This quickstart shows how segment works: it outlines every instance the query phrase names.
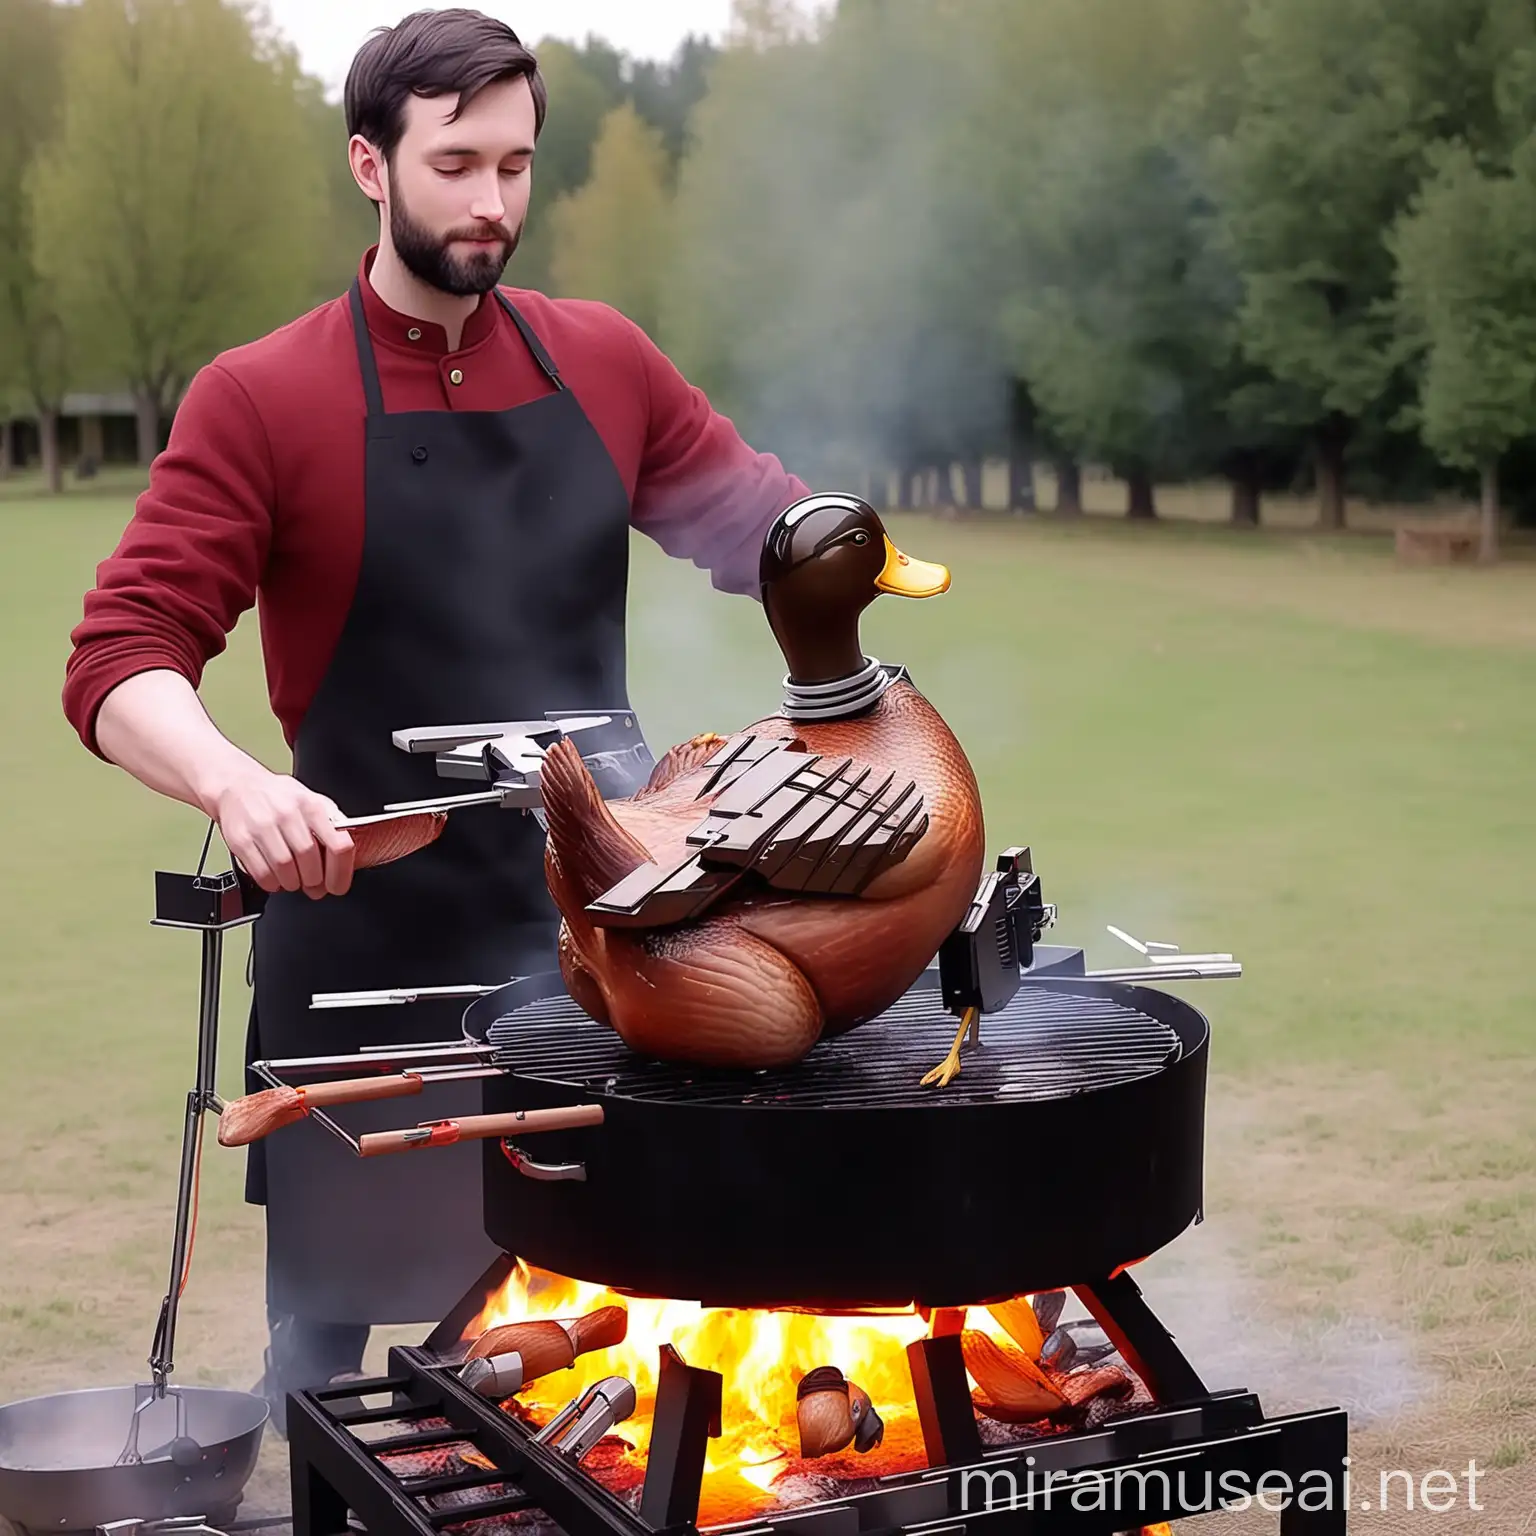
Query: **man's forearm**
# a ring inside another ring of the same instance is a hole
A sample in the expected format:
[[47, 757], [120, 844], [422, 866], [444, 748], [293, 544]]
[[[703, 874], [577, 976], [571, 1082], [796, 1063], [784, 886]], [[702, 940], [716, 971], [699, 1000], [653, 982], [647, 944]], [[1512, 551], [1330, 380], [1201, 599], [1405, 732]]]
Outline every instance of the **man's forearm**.
[[167, 670], [153, 670], [131, 676], [111, 691], [101, 705], [96, 722], [96, 741], [104, 756], [150, 788], [213, 815], [218, 798], [231, 782], [244, 775], [265, 775], [264, 767], [228, 740], [213, 723], [191, 685], [181, 674]]

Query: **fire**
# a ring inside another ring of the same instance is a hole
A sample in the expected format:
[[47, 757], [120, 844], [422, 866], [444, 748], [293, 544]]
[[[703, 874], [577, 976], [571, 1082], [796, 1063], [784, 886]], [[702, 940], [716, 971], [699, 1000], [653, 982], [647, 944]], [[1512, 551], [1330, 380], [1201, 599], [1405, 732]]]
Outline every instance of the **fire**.
[[[621, 1345], [579, 1356], [573, 1366], [533, 1382], [517, 1396], [522, 1409], [541, 1425], [590, 1384], [613, 1374], [629, 1378], [637, 1392], [637, 1411], [614, 1432], [633, 1447], [619, 1468], [604, 1467], [626, 1487], [635, 1486], [643, 1470], [656, 1394], [660, 1346], [670, 1343], [687, 1363], [722, 1375], [721, 1437], [709, 1441], [699, 1517], [700, 1525], [733, 1519], [775, 1506], [775, 1483], [808, 1464], [822, 1476], [865, 1479], [926, 1465], [905, 1348], [926, 1333], [929, 1326], [915, 1310], [848, 1316], [703, 1308], [696, 1303], [625, 1296], [598, 1285], [572, 1280], [521, 1264], [468, 1330], [469, 1339], [503, 1324], [542, 1319], [572, 1320], [607, 1305], [628, 1310], [628, 1335]], [[868, 1393], [885, 1426], [883, 1444], [863, 1456], [850, 1449], [809, 1464], [800, 1461], [796, 1409], [796, 1385], [809, 1370], [831, 1364]], [[983, 1308], [970, 1310], [968, 1325], [1006, 1338]]]

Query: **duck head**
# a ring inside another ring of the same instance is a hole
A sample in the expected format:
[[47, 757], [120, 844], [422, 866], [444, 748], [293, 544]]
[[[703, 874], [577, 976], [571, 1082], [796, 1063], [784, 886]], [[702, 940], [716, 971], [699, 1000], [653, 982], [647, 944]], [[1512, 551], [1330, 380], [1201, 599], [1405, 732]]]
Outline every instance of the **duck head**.
[[821, 493], [802, 498], [779, 515], [767, 534], [760, 564], [762, 599], [768, 621], [788, 664], [790, 685], [815, 686], [847, 679], [870, 666], [859, 640], [859, 615], [882, 593], [918, 598], [936, 596], [949, 588], [950, 574], [946, 567], [910, 558], [896, 547], [871, 505], [852, 495]]

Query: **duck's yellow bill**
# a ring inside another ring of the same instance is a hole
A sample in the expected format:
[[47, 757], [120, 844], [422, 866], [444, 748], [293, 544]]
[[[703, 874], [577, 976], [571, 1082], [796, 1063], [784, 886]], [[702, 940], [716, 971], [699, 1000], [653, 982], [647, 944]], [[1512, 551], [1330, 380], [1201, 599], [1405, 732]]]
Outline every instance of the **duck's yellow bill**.
[[951, 581], [950, 572], [945, 566], [913, 559], [905, 554], [886, 536], [885, 540], [886, 562], [875, 583], [879, 592], [923, 599], [947, 591]]

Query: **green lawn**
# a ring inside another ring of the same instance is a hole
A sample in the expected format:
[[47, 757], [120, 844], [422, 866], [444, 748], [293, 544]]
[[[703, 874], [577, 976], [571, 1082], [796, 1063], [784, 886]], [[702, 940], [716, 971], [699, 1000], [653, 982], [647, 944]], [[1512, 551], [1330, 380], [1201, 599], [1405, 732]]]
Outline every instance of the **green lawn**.
[[[878, 602], [865, 624], [867, 650], [906, 665], [967, 746], [983, 786], [990, 844], [1031, 843], [1048, 898], [1061, 906], [1056, 939], [1085, 945], [1095, 964], [1129, 960], [1104, 925], [1242, 958], [1245, 979], [1188, 990], [1215, 1023], [1209, 1215], [1277, 1306], [1365, 1307], [1414, 1333], [1416, 1366], [1458, 1400], [1512, 1477], [1529, 1471], [1536, 1420], [1536, 1212], [1533, 1208], [1536, 870], [1536, 568], [1400, 572], [1379, 542], [1167, 528], [901, 518], [892, 531], [909, 551], [953, 566], [952, 592], [928, 603]], [[204, 830], [194, 812], [160, 801], [83, 752], [60, 715], [58, 692], [79, 600], [130, 511], [126, 489], [116, 484], [58, 501], [0, 494], [0, 765], [5, 793], [0, 1069], [8, 1085], [0, 1167], [0, 1399], [94, 1372], [131, 1375], [147, 1344], [162, 1277], [182, 1097], [191, 1075], [197, 948], [192, 936], [147, 928], [153, 869], [191, 867]], [[632, 696], [655, 748], [703, 729], [729, 730], [774, 704], [782, 663], [754, 605], [711, 593], [705, 576], [636, 541], [632, 607]], [[239, 1160], [212, 1147], [183, 1354], [188, 1377], [250, 1374], [260, 1334], [257, 1218], [238, 1203]], [[208, 678], [204, 696], [226, 731], [277, 763], [279, 741], [266, 712], [254, 623], [247, 618]], [[246, 1000], [240, 938], [227, 971], [222, 1085], [234, 1092]]]

